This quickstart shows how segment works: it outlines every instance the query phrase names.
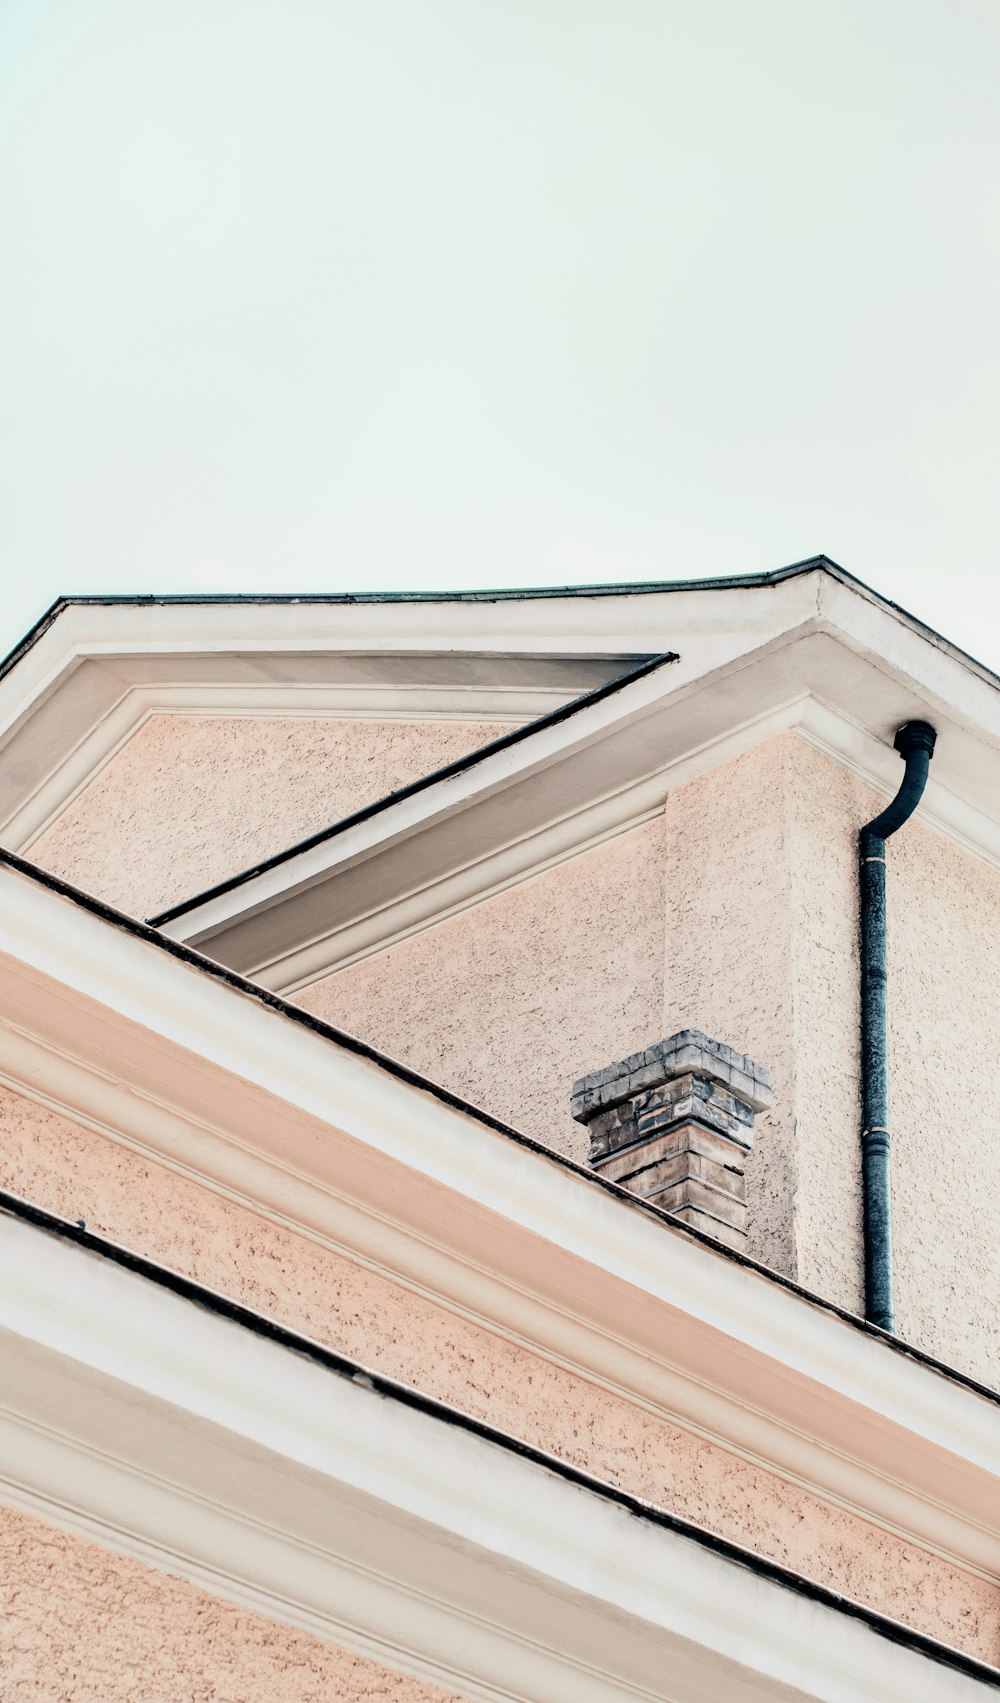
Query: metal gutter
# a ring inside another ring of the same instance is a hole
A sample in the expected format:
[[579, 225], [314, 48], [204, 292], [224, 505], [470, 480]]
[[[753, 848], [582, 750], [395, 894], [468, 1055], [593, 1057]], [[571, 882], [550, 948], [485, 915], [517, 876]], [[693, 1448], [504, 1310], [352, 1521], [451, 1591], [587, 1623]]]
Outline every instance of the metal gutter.
[[849, 1325], [853, 1330], [881, 1341], [891, 1350], [1000, 1407], [1000, 1392], [905, 1342], [745, 1254], [726, 1248], [694, 1227], [678, 1224], [656, 1207], [636, 1197], [598, 1173], [563, 1156], [369, 1044], [297, 1006], [138, 919], [133, 918], [11, 852], [0, 848], [0, 864], [78, 906], [101, 920], [150, 945], [304, 1029], [381, 1068], [396, 1079], [423, 1092], [546, 1161], [620, 1201], [628, 1210], [652, 1215], [665, 1232], [697, 1243], [717, 1256], [743, 1268]]
[[855, 1619], [882, 1638], [995, 1689], [1000, 1689], [1000, 1671], [731, 1541], [629, 1493], [464, 1412], [352, 1360], [213, 1290], [67, 1221], [15, 1195], [0, 1190], [0, 1211], [114, 1264], [234, 1325], [323, 1367], [331, 1375], [360, 1384], [373, 1393], [465, 1433], [528, 1462], [647, 1523], [681, 1537], [762, 1578], [826, 1608]]

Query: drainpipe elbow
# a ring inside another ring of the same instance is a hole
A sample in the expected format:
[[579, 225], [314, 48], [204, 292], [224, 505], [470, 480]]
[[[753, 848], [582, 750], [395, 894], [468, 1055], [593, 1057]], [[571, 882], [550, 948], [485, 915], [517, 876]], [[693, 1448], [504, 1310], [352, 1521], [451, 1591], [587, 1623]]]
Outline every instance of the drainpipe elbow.
[[916, 720], [904, 724], [896, 731], [894, 747], [905, 761], [904, 776], [897, 795], [882, 812], [861, 830], [862, 840], [885, 840], [902, 827], [918, 806], [924, 791], [937, 736], [936, 729], [925, 721]]

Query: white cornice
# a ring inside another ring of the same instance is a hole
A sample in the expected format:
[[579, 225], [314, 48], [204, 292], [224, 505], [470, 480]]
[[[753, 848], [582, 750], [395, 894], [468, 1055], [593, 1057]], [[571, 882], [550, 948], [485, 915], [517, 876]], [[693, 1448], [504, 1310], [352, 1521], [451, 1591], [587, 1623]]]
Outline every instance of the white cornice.
[[[151, 713], [238, 714], [367, 714], [525, 720], [615, 677], [646, 656], [695, 642], [702, 657], [729, 655], [772, 634], [777, 607], [771, 587], [740, 587], [722, 593], [708, 588], [521, 599], [390, 602], [68, 603], [0, 679], [0, 833], [4, 845], [23, 852], [58, 816]], [[781, 585], [781, 612], [815, 608], [817, 575], [812, 572]]]
[[832, 612], [802, 606], [800, 585], [785, 608], [777, 597], [770, 611], [776, 627], [754, 650], [698, 647], [676, 661], [634, 680], [440, 782], [432, 784], [225, 890], [210, 894], [164, 924], [165, 931], [280, 992], [293, 991], [649, 819], [675, 788], [790, 727], [884, 792], [894, 792], [901, 772], [891, 737], [901, 722], [917, 714], [933, 719], [940, 736], [922, 811], [924, 821], [1000, 868], [1000, 693], [853, 591], [835, 584], [840, 600]]
[[26, 848], [56, 820], [152, 714], [246, 717], [344, 717], [387, 720], [496, 721], [523, 722], [545, 714], [593, 682], [591, 671], [583, 667], [566, 673], [558, 683], [546, 684], [540, 670], [537, 684], [439, 682], [420, 684], [282, 679], [275, 681], [191, 682], [165, 679], [126, 688], [107, 682], [107, 705], [89, 721], [79, 717], [81, 692], [92, 687], [85, 672], [63, 684], [58, 700], [38, 708], [38, 727], [29, 721], [6, 741], [0, 732], [0, 749], [8, 749], [8, 763], [33, 775], [27, 786], [17, 774], [0, 793], [0, 806], [8, 811], [1, 825], [5, 844], [16, 851]]
[[679, 1703], [724, 1696], [728, 1702], [955, 1703], [995, 1694], [1000, 1676], [956, 1668], [778, 1580], [546, 1465], [365, 1379], [334, 1371], [111, 1262], [13, 1219], [0, 1218], [0, 1330], [7, 1376], [0, 1406], [0, 1477], [13, 1501], [262, 1611], [474, 1698], [613, 1703], [625, 1697]]
[[23, 851], [58, 816], [151, 714], [242, 715], [352, 715], [411, 718], [523, 721], [534, 718], [632, 666], [633, 646], [616, 644], [592, 621], [577, 638], [563, 626], [561, 640], [547, 649], [535, 623], [496, 619], [477, 604], [237, 604], [69, 604], [0, 680], [0, 834], [6, 846]]
[[423, 1293], [452, 1309], [938, 1553], [994, 1577], [999, 1572], [993, 1507], [1000, 1452], [996, 1405], [823, 1308], [677, 1230], [656, 1215], [288, 1014], [280, 1012], [8, 867], [0, 869], [0, 951], [3, 971], [0, 1073], [9, 1083], [231, 1198]]
[[[0, 679], [0, 833], [6, 845], [22, 851], [55, 819], [150, 713], [235, 714], [363, 714], [528, 719], [618, 674], [644, 655], [678, 651], [702, 678], [813, 622], [869, 658], [895, 683], [895, 699], [933, 706], [994, 748], [1000, 738], [1000, 696], [994, 676], [830, 563], [806, 564], [781, 575], [720, 584], [605, 589], [534, 596], [372, 601], [68, 602]], [[979, 763], [968, 740], [964, 754], [955, 746], [951, 791], [976, 805]], [[862, 699], [855, 718], [878, 740], [888, 734], [884, 702]]]

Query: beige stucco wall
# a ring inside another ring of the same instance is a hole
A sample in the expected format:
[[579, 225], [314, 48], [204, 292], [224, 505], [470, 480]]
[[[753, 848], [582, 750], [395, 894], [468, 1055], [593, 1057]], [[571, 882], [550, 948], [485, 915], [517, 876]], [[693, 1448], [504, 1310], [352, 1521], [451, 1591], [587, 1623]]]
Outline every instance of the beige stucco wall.
[[853, 1311], [862, 1311], [859, 1173], [856, 1159], [858, 1102], [856, 825], [866, 819], [867, 794], [858, 781], [791, 732], [678, 789], [667, 799], [664, 830], [668, 867], [665, 927], [664, 1031], [690, 1026], [727, 1041], [772, 1070], [774, 1109], [757, 1120], [747, 1175], [749, 1215], [748, 1250], [754, 1257]]
[[943, 1561], [608, 1390], [318, 1245], [215, 1195], [186, 1177], [146, 1163], [127, 1148], [7, 1090], [0, 1090], [0, 1184], [182, 1272], [282, 1322], [620, 1486], [989, 1661], [1000, 1661], [1000, 1589]]
[[748, 1172], [751, 1254], [777, 1269], [795, 1276], [796, 1072], [793, 983], [795, 967], [793, 814], [796, 743], [776, 741], [671, 794], [663, 817], [553, 868], [405, 942], [317, 982], [296, 996], [299, 1004], [371, 1042], [561, 1152], [586, 1162], [587, 1133], [568, 1116], [572, 1081], [680, 1028], [698, 1027], [769, 1065], [775, 1081], [775, 1110], [759, 1120]]
[[1000, 1387], [1000, 1069], [1000, 873], [916, 822], [889, 843], [888, 900], [891, 919], [889, 980], [895, 1249], [898, 1289], [897, 1327], [902, 1335]]
[[304, 1007], [364, 1038], [553, 1148], [581, 1160], [587, 1156], [587, 1134], [569, 1115], [570, 1090], [575, 1077], [649, 1042], [661, 1022], [663, 875], [662, 822], [656, 820], [515, 887], [442, 924], [308, 988], [298, 998]]
[[[857, 829], [883, 807], [884, 798], [796, 735], [788, 734], [676, 792], [666, 803], [667, 880], [665, 1029], [688, 1022], [737, 1045], [775, 1072], [775, 1108], [759, 1127], [748, 1175], [752, 1251], [826, 1297], [859, 1312], [863, 1307], [859, 1133]], [[917, 819], [890, 840], [887, 857], [892, 1171], [898, 1332], [906, 1339], [995, 1387], [1000, 1385], [1000, 1316], [992, 1300], [1000, 1291], [1000, 1079], [996, 1066], [996, 1037], [1000, 1031], [1000, 873]]]
[[795, 1052], [792, 1022], [793, 935], [789, 789], [790, 747], [779, 742], [753, 750], [728, 766], [678, 789], [667, 798], [664, 817], [666, 896], [664, 924], [664, 1001], [659, 1026], [664, 1035], [693, 1027], [735, 1047], [772, 1071], [773, 1111], [757, 1118], [747, 1171], [748, 1253], [787, 1275], [796, 1275], [794, 1201], [796, 1168]]
[[[666, 806], [667, 901], [664, 1027], [698, 1026], [746, 1051], [775, 1072], [775, 1107], [759, 1124], [748, 1176], [752, 1252], [822, 1295], [858, 1312], [863, 1309], [859, 1130], [857, 829], [883, 807], [885, 798], [791, 732], [673, 793]], [[890, 840], [888, 851], [890, 1074], [897, 1329], [905, 1339], [997, 1388], [1000, 1379], [1000, 1195], [1000, 1079], [995, 1060], [1000, 1021], [1000, 873], [916, 819]]]
[[136, 1560], [63, 1531], [17, 1509], [0, 1506], [0, 1614], [3, 1620], [2, 1695], [5, 1703], [333, 1703], [445, 1703], [452, 1694], [226, 1602], [182, 1580], [148, 1568]]
[[[861, 780], [790, 732], [675, 790], [661, 819], [554, 869], [420, 935], [313, 985], [298, 1000], [561, 1151], [584, 1160], [587, 1141], [565, 1106], [571, 1081], [681, 1027], [701, 1028], [771, 1068], [775, 1108], [758, 1119], [748, 1171], [749, 1250], [756, 1258], [852, 1311], [863, 1310], [858, 1134], [857, 830], [884, 802]], [[892, 840], [889, 855], [891, 1070], [898, 1329], [908, 1340], [995, 1387], [1000, 1377], [1000, 1189], [1000, 1078], [993, 1057], [1000, 1024], [1000, 874], [917, 820]]]
[[[571, 1080], [679, 1027], [700, 1027], [769, 1065], [775, 1081], [775, 1109], [758, 1123], [748, 1174], [751, 1253], [853, 1311], [862, 1309], [858, 1160], [856, 829], [883, 801], [854, 776], [790, 732], [676, 790], [661, 818], [305, 990], [301, 1002], [565, 1153], [584, 1159], [587, 1139], [566, 1110]], [[917, 820], [892, 840], [889, 859], [894, 1183], [899, 1328], [910, 1340], [990, 1383], [1000, 1382], [1000, 1317], [982, 1301], [1000, 1290], [1000, 1088], [991, 1055], [1000, 1016], [1000, 874]], [[56, 872], [142, 916], [231, 872], [503, 731], [502, 724], [292, 718], [153, 716], [32, 849], [32, 855]]]
[[64, 812], [32, 845], [27, 855], [47, 869], [135, 915], [147, 917], [268, 856], [509, 730], [510, 723], [436, 720], [412, 721], [306, 717], [160, 715], [150, 717]]

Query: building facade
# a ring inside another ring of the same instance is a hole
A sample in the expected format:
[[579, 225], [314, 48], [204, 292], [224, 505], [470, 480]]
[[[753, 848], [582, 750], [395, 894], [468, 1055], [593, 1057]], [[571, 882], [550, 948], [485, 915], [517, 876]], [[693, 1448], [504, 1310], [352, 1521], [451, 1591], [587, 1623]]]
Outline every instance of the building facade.
[[[0, 1109], [3, 1384], [0, 1447], [7, 1698], [113, 1703], [300, 1703], [343, 1698], [578, 1700], [978, 1699], [1000, 1692], [1000, 1070], [1000, 680], [823, 558], [774, 575], [696, 585], [415, 598], [65, 599], [31, 632], [0, 673]], [[934, 729], [935, 749], [915, 813], [885, 842], [887, 1126], [864, 1124], [870, 1058], [860, 1044], [859, 835], [904, 779], [895, 732], [915, 722]], [[892, 1331], [869, 1322], [870, 1196], [860, 1162], [864, 1134], [890, 1156]]]

